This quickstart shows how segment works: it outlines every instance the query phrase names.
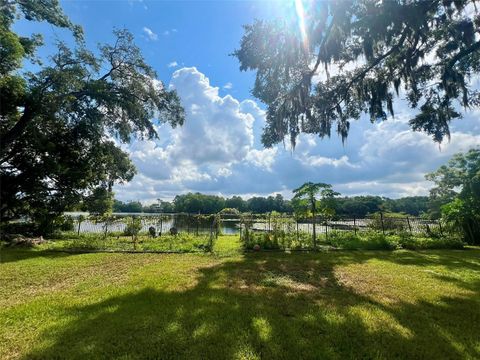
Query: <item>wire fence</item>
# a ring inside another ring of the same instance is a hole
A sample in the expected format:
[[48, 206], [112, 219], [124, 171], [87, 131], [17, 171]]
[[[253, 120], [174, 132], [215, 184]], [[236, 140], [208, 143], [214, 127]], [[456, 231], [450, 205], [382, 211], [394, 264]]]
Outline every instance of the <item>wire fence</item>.
[[116, 233], [125, 231], [127, 226], [127, 218], [134, 217], [140, 217], [142, 226], [140, 232], [146, 233], [154, 229], [156, 235], [161, 236], [165, 234], [185, 233], [198, 235], [203, 234], [210, 234], [214, 225], [219, 233], [229, 235], [240, 234], [247, 226], [251, 231], [262, 232], [280, 231], [289, 232], [299, 232], [312, 234], [333, 231], [348, 231], [353, 233], [376, 230], [385, 234], [406, 233], [428, 235], [432, 233], [442, 233], [442, 225], [440, 221], [407, 216], [403, 217], [388, 217], [380, 213], [367, 217], [337, 217], [333, 218], [311, 217], [298, 217], [288, 214], [191, 214], [184, 213], [156, 214], [133, 213], [129, 214], [114, 214], [108, 217], [87, 217], [82, 220], [79, 213], [66, 213], [73, 218], [75, 231], [79, 233], [100, 233], [111, 232]]
[[[264, 249], [317, 249], [319, 245], [338, 247], [344, 247], [347, 241], [384, 241], [391, 235], [401, 235], [402, 237], [429, 238], [433, 239], [443, 235], [442, 224], [438, 221], [406, 216], [402, 217], [388, 217], [381, 213], [366, 217], [336, 217], [332, 218], [316, 217], [299, 217], [289, 214], [272, 213], [262, 214], [189, 214], [185, 213], [167, 214], [127, 214], [123, 213], [100, 217], [92, 217], [77, 213], [65, 214], [72, 218], [74, 238], [71, 231], [64, 236], [65, 242], [57, 242], [51, 246], [104, 250], [165, 251], [211, 251], [219, 234], [239, 236], [245, 249], [255, 249], [257, 246]], [[137, 227], [135, 233], [128, 227], [135, 223]]]

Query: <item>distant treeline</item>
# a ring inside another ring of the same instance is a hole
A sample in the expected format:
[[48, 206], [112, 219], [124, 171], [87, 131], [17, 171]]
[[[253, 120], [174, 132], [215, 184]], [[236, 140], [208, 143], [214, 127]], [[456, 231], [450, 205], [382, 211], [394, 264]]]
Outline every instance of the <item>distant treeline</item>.
[[[231, 208], [236, 209], [241, 212], [264, 213], [275, 211], [285, 213], [293, 213], [293, 208], [290, 200], [284, 199], [282, 195], [278, 194], [274, 196], [262, 197], [255, 197], [245, 200], [239, 196], [234, 196], [230, 198], [226, 198], [219, 196], [196, 193], [190, 193], [183, 195], [177, 195], [172, 202], [164, 201], [160, 201], [155, 204], [144, 206], [139, 201], [123, 202], [115, 199], [113, 210], [115, 212], [152, 212], [175, 213], [181, 212], [190, 213], [200, 213], [205, 214], [216, 213], [226, 208]], [[380, 211], [402, 213], [417, 216], [428, 212], [429, 198], [425, 196], [417, 196], [394, 199], [376, 196], [356, 196], [352, 197], [344, 197], [336, 198], [336, 214], [343, 216], [355, 216], [362, 217]]]

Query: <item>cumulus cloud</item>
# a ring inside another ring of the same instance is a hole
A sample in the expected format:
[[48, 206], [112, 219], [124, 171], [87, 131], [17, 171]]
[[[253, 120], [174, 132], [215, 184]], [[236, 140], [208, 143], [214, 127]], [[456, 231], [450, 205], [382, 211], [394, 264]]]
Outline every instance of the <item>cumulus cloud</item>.
[[247, 196], [280, 193], [288, 196], [292, 189], [307, 181], [330, 182], [336, 190], [346, 195], [371, 194], [393, 197], [427, 194], [431, 184], [424, 179], [424, 174], [434, 170], [444, 163], [454, 154], [480, 144], [480, 115], [478, 111], [465, 114], [465, 118], [453, 124], [451, 141], [437, 145], [425, 134], [411, 131], [407, 120], [412, 116], [407, 106], [400, 106], [396, 118], [373, 124], [366, 118], [352, 122], [350, 135], [345, 145], [336, 137], [323, 139], [311, 134], [300, 134], [295, 150], [287, 144], [265, 149], [261, 143], [261, 135], [265, 122], [265, 111], [254, 101], [249, 99], [241, 101], [230, 95], [220, 96], [218, 87], [211, 84], [209, 78], [197, 69], [193, 67], [175, 70], [168, 87], [178, 92], [186, 112], [186, 121], [183, 127], [172, 129], [166, 125], [156, 126], [161, 139], [146, 141], [135, 141], [125, 148], [129, 153], [138, 170], [138, 174], [129, 184], [116, 186], [116, 196], [122, 200], [137, 200], [152, 202], [158, 198], [171, 199], [175, 194], [193, 191], [221, 194], [228, 196], [236, 194]]
[[167, 66], [167, 67], [172, 68], [179, 66], [177, 65], [179, 64], [175, 61], [170, 62]]
[[231, 82], [227, 82], [223, 87], [223, 88], [229, 90], [227, 89], [231, 89], [233, 88], [233, 84]]
[[143, 27], [143, 31], [149, 40], [155, 41], [158, 40], [158, 35], [151, 30], [151, 29], [147, 27]]
[[[242, 103], [229, 95], [223, 97], [219, 96], [218, 88], [211, 85], [209, 79], [195, 68], [183, 68], [174, 72], [169, 87], [176, 90], [180, 97], [186, 112], [186, 121], [184, 126], [176, 129], [170, 129], [165, 125], [157, 127], [162, 140], [136, 141], [127, 148], [143, 180], [147, 179], [158, 187], [175, 184], [179, 192], [191, 186], [208, 187], [232, 176], [232, 166], [243, 162], [251, 161], [254, 141], [253, 127], [254, 121], [262, 121], [256, 117], [262, 113], [250, 105], [256, 112], [252, 113], [242, 107]], [[263, 154], [263, 150], [256, 150], [261, 158], [255, 163], [267, 166], [274, 160], [266, 155], [271, 152]], [[128, 187], [123, 187], [124, 193], [118, 197], [127, 198], [131, 188], [130, 183]], [[151, 192], [146, 188], [144, 199], [151, 199]]]

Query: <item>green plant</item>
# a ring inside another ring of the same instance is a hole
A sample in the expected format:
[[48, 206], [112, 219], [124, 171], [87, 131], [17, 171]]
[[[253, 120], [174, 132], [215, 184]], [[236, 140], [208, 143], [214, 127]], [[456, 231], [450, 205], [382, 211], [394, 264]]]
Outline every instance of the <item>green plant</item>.
[[143, 226], [142, 219], [139, 217], [127, 217], [127, 218], [123, 220], [125, 221], [126, 225], [124, 232], [125, 236], [131, 236], [134, 246], [134, 250], [136, 250], [138, 235], [141, 230]]

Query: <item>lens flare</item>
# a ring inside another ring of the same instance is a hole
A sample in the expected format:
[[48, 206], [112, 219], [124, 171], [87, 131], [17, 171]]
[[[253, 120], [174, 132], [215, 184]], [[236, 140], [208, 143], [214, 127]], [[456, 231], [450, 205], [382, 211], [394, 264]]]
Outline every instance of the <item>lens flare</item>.
[[304, 46], [305, 46], [306, 49], [308, 46], [308, 40], [305, 23], [305, 11], [303, 3], [303, 0], [295, 0], [295, 7], [297, 15], [300, 32]]

